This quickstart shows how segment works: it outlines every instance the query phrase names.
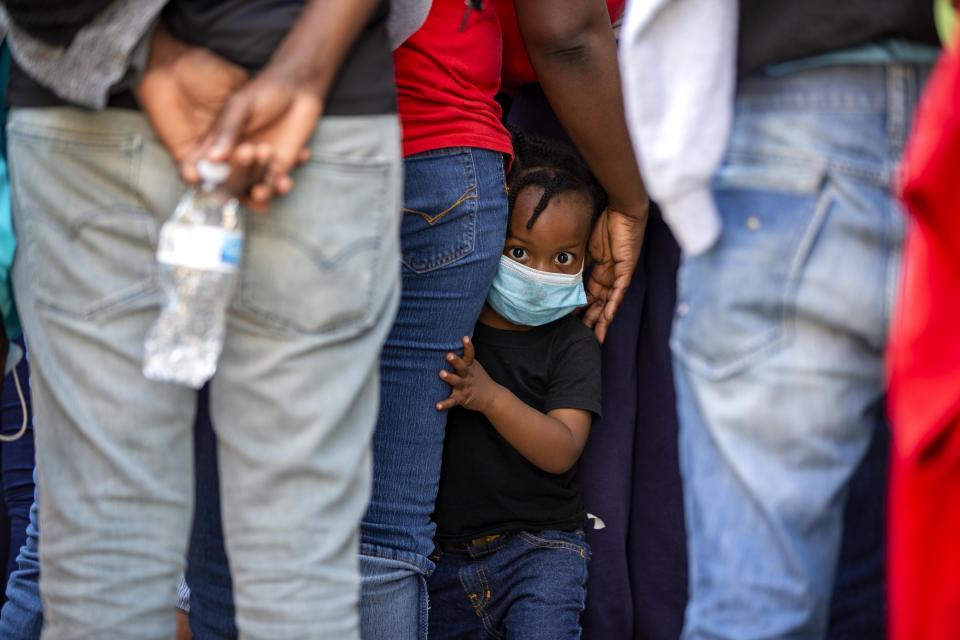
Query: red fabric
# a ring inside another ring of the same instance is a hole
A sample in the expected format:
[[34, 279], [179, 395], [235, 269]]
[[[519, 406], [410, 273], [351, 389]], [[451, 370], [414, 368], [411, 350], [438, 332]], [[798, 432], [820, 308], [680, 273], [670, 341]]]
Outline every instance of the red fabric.
[[[493, 0], [494, 5], [502, 26], [503, 36], [503, 56], [502, 87], [505, 92], [512, 94], [523, 85], [536, 82], [537, 78], [529, 60], [517, 22], [514, 0]], [[612, 23], [622, 16], [627, 0], [606, 0], [607, 9]]]
[[421, 29], [394, 52], [398, 93], [399, 112], [403, 128], [403, 148], [405, 156], [443, 148], [464, 146], [491, 150], [512, 154], [510, 136], [501, 122], [502, 110], [493, 97], [499, 92], [502, 42], [499, 21], [493, 8], [487, 1], [481, 11], [468, 11], [463, 0], [434, 0], [428, 17]]
[[928, 84], [902, 168], [903, 196], [910, 214], [900, 300], [891, 333], [889, 405], [893, 428], [889, 522], [889, 585], [892, 640], [943, 640], [960, 638], [960, 545], [956, 539], [960, 531], [960, 187], [960, 58], [954, 53], [944, 54]]

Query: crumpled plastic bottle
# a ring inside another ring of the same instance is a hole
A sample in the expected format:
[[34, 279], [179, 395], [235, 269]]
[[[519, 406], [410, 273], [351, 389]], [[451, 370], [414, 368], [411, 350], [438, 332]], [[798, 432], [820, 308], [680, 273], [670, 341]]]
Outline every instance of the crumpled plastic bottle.
[[149, 379], [199, 388], [214, 375], [224, 343], [227, 311], [236, 286], [243, 251], [244, 233], [243, 215], [236, 198], [226, 188], [225, 183], [229, 173], [229, 165], [202, 161], [197, 165], [202, 181], [200, 186], [185, 193], [173, 214], [160, 230], [157, 255], [160, 284], [165, 296], [165, 302], [158, 318], [146, 337], [143, 373]]

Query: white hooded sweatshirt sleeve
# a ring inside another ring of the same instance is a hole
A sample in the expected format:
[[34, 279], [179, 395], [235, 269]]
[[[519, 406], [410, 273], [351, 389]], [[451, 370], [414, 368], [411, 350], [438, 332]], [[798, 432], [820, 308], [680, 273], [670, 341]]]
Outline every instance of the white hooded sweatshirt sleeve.
[[736, 78], [738, 0], [630, 0], [620, 36], [620, 62], [628, 127], [644, 181], [653, 200], [657, 202], [685, 254], [696, 254], [707, 251], [720, 235], [721, 223], [712, 194], [711, 182], [723, 158], [730, 134]]

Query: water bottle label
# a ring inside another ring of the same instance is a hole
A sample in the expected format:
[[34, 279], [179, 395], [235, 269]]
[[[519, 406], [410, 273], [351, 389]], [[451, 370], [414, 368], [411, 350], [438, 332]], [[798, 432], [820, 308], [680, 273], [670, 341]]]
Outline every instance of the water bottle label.
[[169, 222], [161, 227], [158, 249], [158, 261], [164, 264], [208, 271], [233, 272], [238, 269], [242, 255], [243, 233], [210, 226], [200, 226]]

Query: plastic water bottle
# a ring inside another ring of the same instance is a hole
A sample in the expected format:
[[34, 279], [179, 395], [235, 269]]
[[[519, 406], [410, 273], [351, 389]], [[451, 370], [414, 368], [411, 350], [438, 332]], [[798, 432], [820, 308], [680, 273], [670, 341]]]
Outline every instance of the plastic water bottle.
[[185, 193], [173, 214], [160, 230], [157, 255], [160, 283], [165, 296], [165, 302], [158, 319], [148, 334], [145, 345], [144, 374], [147, 378], [199, 388], [213, 376], [223, 346], [227, 311], [236, 285], [243, 247], [243, 221], [238, 201], [224, 186], [229, 173], [229, 165], [200, 161], [197, 167], [202, 180], [201, 186]]

